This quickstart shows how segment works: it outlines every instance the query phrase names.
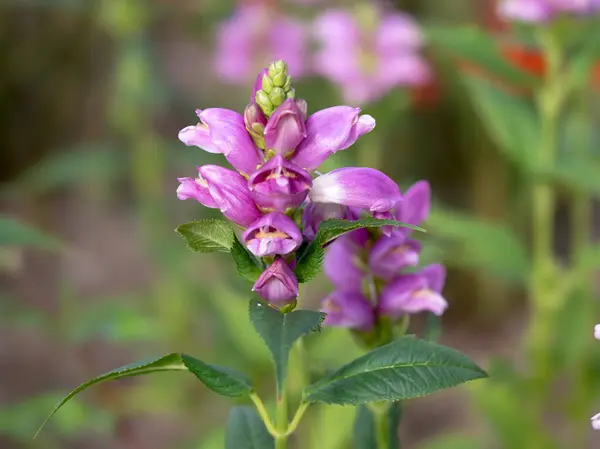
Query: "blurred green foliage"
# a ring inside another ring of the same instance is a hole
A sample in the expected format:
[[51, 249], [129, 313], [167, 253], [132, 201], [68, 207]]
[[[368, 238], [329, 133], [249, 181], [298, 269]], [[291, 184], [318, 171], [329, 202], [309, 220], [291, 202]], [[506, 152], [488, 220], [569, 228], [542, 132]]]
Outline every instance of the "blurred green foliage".
[[[157, 353], [187, 350], [250, 372], [255, 383], [269, 385], [270, 356], [247, 319], [247, 285], [238, 279], [228, 259], [188, 253], [173, 229], [181, 220], [214, 216], [213, 212], [175, 200], [176, 176], [189, 176], [197, 165], [219, 159], [177, 142], [176, 131], [193, 121], [195, 106], [243, 107], [249, 90], [222, 84], [210, 70], [210, 52], [216, 23], [231, 14], [233, 3], [215, 0], [174, 2], [121, 0], [13, 0], [0, 3], [2, 47], [0, 85], [7, 146], [1, 161], [0, 220], [0, 340], [16, 343], [0, 353], [3, 365], [10, 366], [0, 377], [0, 447], [57, 449], [93, 437], [106, 447], [152, 447], [123, 429], [133, 420], [155, 415], [174, 417], [185, 429], [174, 426], [171, 447], [214, 449], [224, 447], [227, 404], [191, 382], [176, 383], [162, 377], [129, 384], [115, 384], [71, 402], [37, 441], [30, 438], [61, 395], [39, 392], [67, 390], [86, 378], [127, 361]], [[420, 414], [401, 445], [423, 449], [540, 448], [584, 448], [588, 442], [588, 417], [600, 409], [600, 350], [590, 336], [600, 311], [591, 277], [600, 265], [600, 248], [591, 244], [592, 201], [600, 196], [600, 155], [598, 151], [599, 89], [588, 84], [590, 68], [600, 59], [596, 27], [581, 28], [580, 37], [586, 44], [568, 60], [565, 84], [574, 86], [573, 98], [565, 106], [559, 125], [559, 146], [555, 165], [540, 166], [535, 155], [541, 129], [531, 89], [541, 86], [541, 79], [507, 62], [497, 50], [500, 42], [533, 39], [528, 29], [497, 38], [490, 31], [471, 25], [429, 23], [443, 15], [474, 23], [477, 0], [457, 2], [396, 2], [427, 23], [426, 32], [441, 94], [431, 108], [418, 107], [407, 93], [395, 92], [380, 103], [363, 108], [378, 119], [377, 130], [354, 148], [337, 155], [323, 169], [357, 163], [382, 167], [404, 185], [416, 179], [430, 179], [437, 200], [423, 238], [426, 261], [441, 260], [451, 268], [446, 294], [451, 304], [442, 335], [464, 342], [465, 352], [486, 350], [492, 381], [470, 386], [458, 407], [467, 411], [467, 424], [435, 434], [430, 412], [407, 403], [404, 420]], [[570, 291], [549, 321], [553, 331], [546, 347], [551, 369], [529, 379], [522, 324], [527, 311], [526, 289], [532, 273], [531, 240], [538, 230], [529, 228], [531, 209], [527, 189], [541, 179], [552, 184], [558, 199], [556, 246], [559, 264], [575, 267], [566, 275]], [[302, 448], [349, 449], [355, 412], [350, 408], [316, 406], [306, 414], [295, 443]], [[77, 257], [99, 258], [92, 271], [106, 270], [121, 257], [121, 238], [98, 232], [116, 216], [127, 220], [125, 239], [141, 256], [125, 263], [131, 284], [85, 288]], [[346, 331], [326, 329], [320, 339], [305, 342], [313, 369], [323, 371], [357, 357], [361, 351]], [[300, 81], [296, 89], [314, 111], [340, 101], [335, 88], [319, 78]], [[302, 307], [315, 307], [330, 286], [320, 280], [303, 291]], [[94, 211], [98, 226], [86, 230], [79, 208]], [[281, 3], [309, 18], [322, 6], [306, 9]], [[479, 73], [459, 68], [457, 58], [480, 68]], [[116, 255], [107, 260], [94, 253], [104, 246]], [[299, 385], [301, 381], [292, 361], [290, 384]], [[35, 389], [22, 378], [35, 368]], [[541, 413], [556, 426], [551, 430], [539, 423]], [[49, 361], [38, 353], [52, 350]], [[37, 284], [42, 293], [30, 293]]]

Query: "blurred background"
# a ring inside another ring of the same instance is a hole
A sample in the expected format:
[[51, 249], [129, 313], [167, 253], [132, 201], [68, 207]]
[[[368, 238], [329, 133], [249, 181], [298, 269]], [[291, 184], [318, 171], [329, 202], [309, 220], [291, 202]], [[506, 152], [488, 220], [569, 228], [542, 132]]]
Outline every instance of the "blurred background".
[[[533, 448], [524, 443], [541, 409], [528, 407], [519, 372], [527, 367], [522, 337], [530, 317], [526, 291], [530, 237], [527, 170], [517, 147], [506, 143], [520, 133], [520, 118], [511, 108], [514, 102], [531, 112], [533, 94], [515, 81], [542, 78], [545, 63], [534, 47], [495, 16], [495, 2], [487, 0], [399, 0], [382, 4], [379, 17], [358, 0], [1, 0], [0, 5], [0, 359], [0, 447], [4, 449], [69, 448], [220, 449], [230, 402], [209, 392], [191, 376], [165, 374], [98, 385], [64, 407], [35, 442], [31, 437], [62, 394], [90, 377], [141, 358], [177, 351], [249, 372], [255, 383], [271, 385], [270, 356], [247, 322], [247, 285], [238, 279], [228, 257], [190, 253], [173, 230], [180, 223], [216, 213], [195, 203], [176, 200], [177, 177], [192, 176], [197, 165], [225, 162], [220, 157], [183, 144], [176, 137], [181, 128], [196, 123], [195, 108], [222, 107], [243, 111], [257, 72], [277, 57], [289, 61], [297, 96], [308, 100], [309, 113], [336, 104], [358, 105], [378, 120], [378, 127], [355, 146], [336, 155], [323, 169], [358, 164], [381, 168], [404, 188], [419, 179], [431, 181], [435, 203], [424, 240], [426, 261], [442, 261], [450, 268], [444, 295], [451, 305], [443, 320], [442, 342], [458, 348], [492, 371], [492, 379], [407, 403], [400, 431], [405, 449], [456, 449]], [[585, 292], [567, 300], [557, 320], [549, 347], [554, 365], [546, 397], [554, 405], [541, 420], [538, 448], [592, 449], [600, 444], [589, 428], [589, 418], [600, 405], [600, 346], [589, 336], [599, 314], [596, 296], [598, 285], [590, 280]], [[558, 203], [555, 249], [559, 261], [571, 258], [573, 191], [583, 200], [590, 238], [598, 234], [598, 211], [591, 206], [594, 195], [600, 194], [599, 111], [600, 70], [593, 68], [582, 100], [573, 102], [561, 124], [559, 151], [568, 155], [578, 146], [584, 156], [555, 174]], [[426, 37], [421, 45], [405, 28], [409, 71], [391, 81], [377, 78], [377, 70], [385, 70], [386, 54], [376, 66], [368, 48], [360, 55], [367, 86], [344, 81], [342, 49], [332, 48], [336, 26], [321, 20], [332, 11], [343, 11], [371, 31], [379, 19], [403, 12]], [[300, 427], [297, 448], [350, 449], [353, 408], [314, 406]], [[335, 366], [361, 353], [345, 330], [329, 329], [308, 349], [316, 361]], [[323, 276], [301, 290], [300, 307], [316, 308], [331, 286]], [[496, 74], [469, 59], [501, 61]], [[416, 318], [413, 331], [418, 332], [424, 323]]]

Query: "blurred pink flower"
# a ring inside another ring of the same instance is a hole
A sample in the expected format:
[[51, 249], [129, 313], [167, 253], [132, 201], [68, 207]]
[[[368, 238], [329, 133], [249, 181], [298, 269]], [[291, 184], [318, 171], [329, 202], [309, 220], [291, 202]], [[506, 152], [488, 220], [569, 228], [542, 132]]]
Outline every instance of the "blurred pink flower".
[[415, 22], [407, 15], [396, 12], [383, 14], [371, 7], [354, 15], [349, 11], [338, 9], [326, 11], [314, 23], [314, 33], [322, 46], [315, 57], [315, 71], [339, 85], [346, 102], [357, 104], [365, 103], [376, 100], [395, 87], [424, 85], [431, 77], [429, 66], [419, 52], [423, 44], [423, 37]]
[[503, 19], [535, 23], [548, 21], [553, 19], [562, 14], [590, 15], [600, 11], [600, 0], [504, 0], [498, 4], [498, 13]]
[[287, 16], [275, 10], [272, 6], [265, 4], [240, 5], [231, 18], [220, 24], [217, 32], [214, 65], [219, 76], [226, 82], [238, 84], [246, 83], [254, 78], [257, 72], [271, 61], [283, 59], [289, 64], [291, 74], [296, 80], [306, 73], [306, 34], [302, 24]]

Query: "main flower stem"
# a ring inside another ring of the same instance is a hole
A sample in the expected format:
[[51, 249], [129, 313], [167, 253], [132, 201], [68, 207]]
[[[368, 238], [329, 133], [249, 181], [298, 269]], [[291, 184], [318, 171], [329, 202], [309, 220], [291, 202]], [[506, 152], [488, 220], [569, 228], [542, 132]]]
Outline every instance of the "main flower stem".
[[288, 420], [287, 399], [286, 394], [284, 389], [282, 387], [282, 391], [278, 393], [277, 397], [276, 406], [276, 418], [275, 423], [278, 435], [275, 438], [275, 449], [287, 449], [288, 431]]

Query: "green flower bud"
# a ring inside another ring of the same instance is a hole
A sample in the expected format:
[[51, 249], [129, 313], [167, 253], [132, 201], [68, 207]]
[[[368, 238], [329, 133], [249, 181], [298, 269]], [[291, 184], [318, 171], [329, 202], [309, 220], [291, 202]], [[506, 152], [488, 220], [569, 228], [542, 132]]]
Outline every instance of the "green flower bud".
[[287, 91], [286, 96], [287, 99], [294, 99], [295, 97], [295, 90], [296, 89], [292, 88]]
[[274, 86], [274, 82], [273, 81], [269, 76], [265, 75], [262, 79], [262, 90], [266, 92], [267, 94], [271, 93], [272, 90]]
[[272, 80], [273, 84], [278, 87], [284, 87], [287, 80], [290, 77], [283, 73], [279, 73], [273, 77]]
[[275, 62], [271, 63], [268, 69], [268, 73], [270, 78], [275, 78], [276, 75], [280, 74], [284, 74], [284, 76], [287, 76], [288, 72], [288, 68], [287, 64], [282, 60], [280, 60]]
[[274, 106], [270, 99], [268, 94], [262, 90], [258, 90], [256, 93], [255, 98], [256, 103], [258, 104], [266, 116], [270, 116], [274, 110]]
[[292, 80], [291, 76], [287, 76], [286, 80], [283, 86], [283, 88], [286, 92], [290, 90], [291, 88], [291, 84]]
[[274, 87], [271, 93], [270, 94], [270, 98], [272, 105], [276, 107], [280, 105], [284, 102], [287, 97], [285, 92], [282, 88], [278, 87]]

